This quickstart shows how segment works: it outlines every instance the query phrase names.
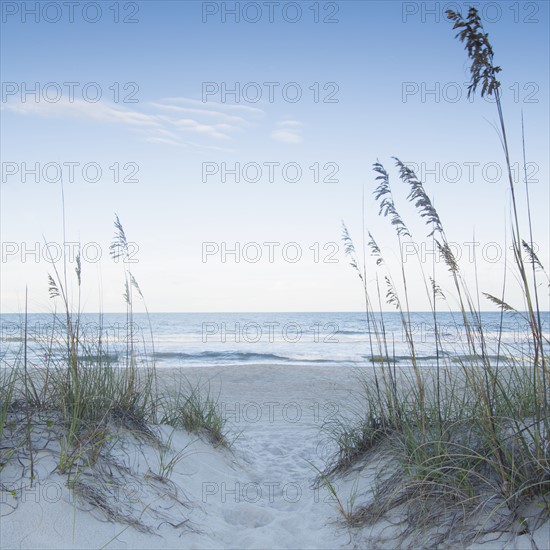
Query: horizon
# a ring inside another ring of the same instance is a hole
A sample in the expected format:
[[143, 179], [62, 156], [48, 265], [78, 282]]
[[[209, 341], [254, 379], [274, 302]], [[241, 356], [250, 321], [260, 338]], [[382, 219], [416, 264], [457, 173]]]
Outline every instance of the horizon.
[[[351, 313], [366, 314], [365, 310], [317, 311], [147, 311], [133, 311], [131, 315], [154, 315], [175, 314], [198, 315], [229, 314], [243, 315], [248, 314], [346, 314]], [[77, 311], [71, 312], [72, 314], [91, 315], [127, 315], [128, 311]], [[51, 311], [28, 311], [27, 314], [32, 315], [50, 315], [53, 313], [63, 316], [66, 312], [62, 311], [55, 312]], [[368, 314], [385, 314], [392, 313], [398, 315], [402, 315], [398, 310], [378, 310], [374, 309]], [[501, 310], [480, 310], [473, 312], [468, 312], [468, 314], [500, 314]], [[435, 312], [428, 310], [410, 310], [410, 314], [426, 314], [433, 315]], [[436, 314], [449, 314], [462, 313], [460, 310], [437, 310]], [[529, 311], [519, 311], [505, 311], [501, 313], [504, 315], [525, 314]], [[21, 312], [0, 313], [0, 316], [5, 315], [25, 315], [25, 311]], [[550, 310], [540, 310], [540, 314], [545, 314], [550, 313]]]

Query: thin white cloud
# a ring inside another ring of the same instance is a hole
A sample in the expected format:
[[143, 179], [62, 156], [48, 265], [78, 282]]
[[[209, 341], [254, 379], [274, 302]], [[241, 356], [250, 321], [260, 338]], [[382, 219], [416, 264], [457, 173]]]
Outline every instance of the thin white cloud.
[[154, 107], [163, 110], [178, 113], [184, 113], [220, 119], [228, 121], [236, 124], [248, 122], [243, 117], [212, 110], [188, 107], [158, 103], [150, 103]]
[[182, 147], [188, 147], [188, 145], [179, 141], [167, 138], [157, 137], [148, 137], [145, 141], [152, 143], [160, 143], [165, 144]]
[[63, 98], [59, 101], [50, 103], [48, 102], [9, 102], [1, 106], [9, 111], [27, 115], [32, 114], [51, 117], [71, 117], [86, 118], [94, 120], [110, 122], [114, 121], [129, 125], [155, 127], [162, 127], [162, 123], [158, 116], [138, 112], [122, 108], [99, 101], [94, 103], [83, 100], [75, 100], [71, 102], [68, 98]]
[[231, 131], [235, 128], [230, 125], [222, 123], [216, 124], [202, 124], [193, 119], [179, 119], [171, 122], [177, 127], [186, 129], [200, 134], [207, 135], [217, 139], [229, 139], [229, 134], [227, 133]]
[[302, 127], [303, 123], [299, 121], [291, 119], [286, 119], [277, 123], [278, 128], [279, 127], [286, 127], [295, 128]]
[[165, 128], [159, 128], [158, 130], [157, 128], [155, 133], [165, 137], [165, 138], [170, 139], [176, 140], [179, 139], [179, 136], [176, 132], [164, 129]]
[[301, 134], [301, 128], [304, 124], [298, 120], [290, 119], [284, 119], [276, 123], [277, 129], [273, 131], [270, 135], [271, 138], [277, 141], [288, 144], [298, 144], [303, 142], [303, 138]]
[[[244, 105], [223, 103], [212, 101], [204, 102], [194, 99], [182, 97], [173, 97], [129, 105], [99, 101], [94, 103], [79, 99], [71, 101], [66, 97], [57, 102], [20, 102], [15, 98], [1, 105], [1, 109], [22, 115], [53, 118], [75, 118], [126, 127], [140, 135], [146, 142], [164, 145], [200, 148], [228, 152], [236, 152], [235, 148], [229, 148], [221, 145], [233, 141], [238, 134], [258, 126], [266, 112], [260, 108]], [[270, 136], [272, 140], [288, 144], [297, 144], [302, 142], [301, 129], [303, 125], [300, 121], [287, 117], [277, 122]]]
[[271, 136], [274, 140], [289, 144], [298, 144], [303, 142], [303, 138], [299, 135], [295, 133], [287, 131], [282, 130], [278, 130], [271, 133]]
[[[20, 102], [12, 101], [2, 105], [2, 109], [24, 115], [33, 115], [58, 118], [72, 117], [97, 121], [105, 123], [126, 125], [145, 134], [147, 142], [158, 143], [188, 145], [188, 139], [193, 134], [208, 139], [229, 141], [232, 134], [241, 130], [248, 124], [246, 118], [218, 111], [211, 108], [191, 108], [154, 102], [138, 105], [133, 109], [100, 101], [94, 103], [83, 100], [70, 101], [66, 97], [57, 102]], [[264, 112], [254, 108], [243, 110], [248, 116], [252, 113]], [[194, 117], [182, 117], [183, 114], [190, 114]], [[183, 102], [186, 98], [173, 98]], [[154, 112], [144, 112], [145, 109]], [[188, 100], [194, 104], [195, 100]]]
[[204, 101], [182, 97], [172, 97], [161, 100], [164, 102], [181, 103], [185, 104], [198, 105], [206, 109], [219, 109], [231, 111], [238, 111], [251, 114], [260, 115], [265, 114], [265, 111], [259, 108], [245, 105], [218, 102], [207, 100], [209, 101]]

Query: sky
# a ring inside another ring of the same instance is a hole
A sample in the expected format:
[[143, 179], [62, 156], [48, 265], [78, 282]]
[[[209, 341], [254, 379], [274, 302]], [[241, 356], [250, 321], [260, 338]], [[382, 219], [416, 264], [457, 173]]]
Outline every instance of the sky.
[[[81, 308], [87, 311], [123, 311], [124, 268], [131, 268], [151, 311], [217, 312], [278, 311], [361, 311], [363, 304], [361, 283], [344, 252], [342, 222], [346, 224], [362, 260], [363, 232], [371, 231], [387, 263], [377, 270], [367, 250], [368, 288], [376, 293], [376, 277], [383, 281], [386, 268], [400, 287], [400, 246], [388, 218], [380, 218], [373, 192], [377, 184], [371, 165], [380, 160], [389, 173], [397, 207], [413, 237], [402, 245], [412, 310], [428, 310], [421, 274], [434, 276], [448, 297], [444, 308], [456, 309], [451, 280], [440, 258], [434, 256], [430, 230], [407, 199], [408, 189], [398, 176], [394, 156], [416, 170], [439, 213], [473, 295], [484, 292], [500, 295], [506, 279], [506, 301], [523, 309], [510, 249], [510, 197], [494, 102], [478, 96], [468, 99], [469, 62], [444, 12], [448, 7], [466, 13], [469, 5], [477, 5], [501, 68], [502, 99], [511, 151], [523, 234], [528, 241], [521, 133], [523, 113], [533, 241], [543, 264], [549, 266], [549, 2], [455, 2], [365, 1], [235, 2], [159, 1], [109, 2], [1, 2], [1, 257], [0, 312], [23, 312], [27, 287], [29, 311], [49, 311], [48, 274], [62, 269], [61, 252], [66, 252], [69, 294], [76, 308], [77, 294], [75, 250], [79, 247], [82, 261]], [[117, 214], [131, 244], [131, 262], [124, 265], [108, 256]], [[542, 309], [550, 309], [546, 289], [542, 287]], [[480, 297], [481, 309], [495, 309]]]

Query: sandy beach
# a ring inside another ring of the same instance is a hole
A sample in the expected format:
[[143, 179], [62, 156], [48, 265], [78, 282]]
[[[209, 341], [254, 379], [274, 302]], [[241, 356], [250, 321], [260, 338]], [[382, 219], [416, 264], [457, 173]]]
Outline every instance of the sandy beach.
[[[114, 439], [106, 468], [120, 482], [105, 488], [100, 475], [81, 472], [77, 491], [67, 487], [67, 477], [59, 474], [54, 454], [43, 451], [36, 454], [34, 483], [16, 477], [17, 468], [9, 466], [2, 471], [2, 484], [13, 492], [2, 491], [0, 548], [339, 548], [392, 547], [392, 523], [381, 521], [368, 528], [354, 529], [347, 527], [338, 511], [338, 504], [326, 487], [315, 485], [316, 468], [322, 469], [332, 450], [320, 432], [320, 427], [334, 415], [352, 407], [356, 396], [357, 369], [299, 367], [255, 366], [167, 369], [158, 371], [160, 386], [176, 388], [182, 379], [207, 384], [219, 398], [220, 409], [228, 422], [231, 448], [214, 447], [209, 441], [168, 426], [154, 427], [154, 431], [170, 448], [160, 448], [129, 433], [122, 433]], [[351, 505], [354, 493], [364, 499], [373, 489], [373, 463], [333, 480], [340, 499], [345, 506]], [[526, 536], [513, 537], [502, 532], [480, 546], [490, 548], [531, 548], [531, 540]], [[534, 533], [539, 548], [547, 548], [550, 532], [547, 523]], [[166, 467], [174, 456], [173, 468]]]
[[[152, 533], [144, 533], [117, 522], [106, 522], [101, 513], [86, 503], [76, 503], [63, 478], [55, 473], [55, 461], [48, 455], [37, 457], [37, 478], [33, 488], [27, 485], [20, 493], [17, 507], [12, 510], [15, 499], [3, 501], [1, 548], [267, 548], [331, 548], [345, 546], [350, 541], [347, 532], [336, 525], [338, 518], [327, 490], [312, 488], [316, 473], [310, 462], [322, 468], [322, 456], [326, 451], [320, 443], [319, 429], [323, 420], [349, 399], [354, 380], [352, 372], [336, 372], [329, 368], [308, 368], [244, 366], [239, 367], [175, 369], [159, 370], [160, 384], [172, 385], [183, 376], [192, 381], [210, 381], [212, 389], [219, 388], [221, 409], [226, 416], [235, 440], [233, 450], [215, 449], [212, 445], [182, 431], [175, 432], [171, 441], [172, 455], [185, 448], [185, 455], [174, 468], [171, 477], [183, 506], [164, 497], [159, 507], [163, 514], [157, 518], [146, 513], [157, 508], [158, 492], [171, 492], [172, 487], [151, 489], [142, 478], [159, 463], [158, 450], [127, 440], [126, 456], [119, 455], [135, 473], [135, 478], [128, 482], [127, 493], [113, 494], [115, 500], [134, 501], [138, 515], [145, 510], [142, 518]], [[167, 439], [173, 431], [168, 426], [158, 429]]]

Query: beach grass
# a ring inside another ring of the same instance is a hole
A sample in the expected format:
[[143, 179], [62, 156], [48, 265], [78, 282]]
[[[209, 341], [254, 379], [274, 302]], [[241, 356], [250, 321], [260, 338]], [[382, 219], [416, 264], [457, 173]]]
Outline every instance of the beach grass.
[[[394, 158], [399, 178], [409, 189], [408, 198], [428, 227], [428, 234], [447, 267], [459, 308], [457, 316], [466, 333], [461, 358], [448, 359], [436, 313], [447, 303], [434, 270], [428, 270], [417, 256], [435, 329], [434, 367], [420, 366], [417, 360], [417, 347], [410, 321], [408, 281], [410, 265], [401, 260], [401, 271], [395, 276], [387, 270], [383, 253], [372, 234], [363, 235], [363, 257], [372, 259], [373, 266], [358, 260], [358, 251], [347, 227], [343, 226], [343, 240], [347, 255], [363, 286], [373, 369], [360, 377], [362, 400], [352, 413], [334, 418], [324, 426], [324, 434], [338, 449], [327, 463], [322, 479], [335, 477], [361, 465], [373, 452], [383, 452], [386, 460], [378, 475], [379, 484], [370, 499], [345, 517], [348, 524], [361, 528], [395, 516], [400, 511], [393, 542], [405, 546], [449, 544], [468, 544], [498, 530], [528, 535], [548, 519], [550, 491], [549, 343], [542, 330], [540, 294], [549, 278], [534, 250], [528, 189], [526, 183], [526, 228], [522, 227], [500, 94], [499, 67], [494, 65], [494, 52], [476, 9], [471, 7], [466, 17], [449, 10], [447, 14], [465, 45], [471, 65], [470, 95], [478, 90], [495, 100], [511, 198], [511, 235], [514, 275], [519, 283], [524, 303], [516, 308], [507, 303], [505, 281], [498, 293], [471, 291], [447, 238], [443, 223], [420, 179], [398, 158]], [[389, 218], [400, 249], [414, 237], [398, 211], [388, 172], [379, 161], [373, 165], [376, 185], [374, 192], [382, 216]], [[402, 368], [392, 359], [382, 316], [376, 310], [382, 308], [382, 297], [399, 312], [412, 366]], [[500, 343], [504, 316], [508, 311], [522, 315], [530, 328], [527, 350], [518, 350]], [[497, 357], [490, 355], [480, 307], [482, 296], [501, 310]], [[372, 294], [366, 282], [374, 278], [378, 289]]]
[[[344, 248], [363, 287], [370, 357], [368, 366], [359, 377], [358, 404], [348, 413], [335, 416], [323, 426], [323, 434], [337, 449], [318, 477], [336, 499], [338, 511], [350, 527], [363, 528], [385, 519], [395, 521], [391, 544], [404, 546], [466, 544], [498, 530], [521, 534], [533, 532], [550, 513], [550, 403], [547, 341], [541, 328], [540, 283], [549, 279], [534, 249], [528, 193], [525, 230], [521, 224], [497, 76], [501, 69], [493, 64], [493, 51], [474, 7], [465, 18], [453, 12], [448, 13], [467, 48], [472, 77], [470, 91], [495, 98], [511, 194], [513, 266], [525, 302], [520, 308], [506, 302], [506, 285], [484, 297], [501, 310], [501, 330], [505, 312], [522, 311], [530, 329], [528, 350], [518, 351], [501, 345], [496, 359], [489, 354], [480, 305], [482, 293], [468, 287], [441, 220], [423, 184], [412, 170], [395, 158], [398, 177], [409, 189], [408, 197], [428, 226], [428, 234], [444, 259], [460, 307], [457, 316], [467, 335], [461, 359], [452, 359], [445, 349], [436, 313], [447, 304], [435, 272], [429, 272], [417, 257], [435, 330], [434, 367], [421, 366], [411, 320], [408, 264], [403, 261], [403, 244], [414, 237], [399, 213], [387, 169], [379, 162], [374, 163], [375, 194], [381, 213], [395, 230], [402, 266], [398, 273], [388, 272], [382, 251], [372, 234], [363, 235], [362, 252], [367, 252], [373, 266], [358, 260], [358, 251], [346, 226], [343, 230]], [[187, 449], [168, 452], [173, 438], [161, 442], [156, 429], [161, 424], [195, 434], [219, 448], [232, 446], [226, 420], [220, 412], [219, 396], [208, 383], [182, 383], [175, 390], [159, 388], [155, 364], [143, 358], [154, 356], [154, 342], [139, 341], [129, 328], [124, 340], [124, 355], [115, 357], [100, 333], [90, 339], [81, 329], [81, 288], [84, 275], [78, 255], [72, 280], [65, 259], [59, 268], [54, 262], [48, 279], [50, 296], [62, 313], [52, 313], [52, 337], [44, 344], [44, 364], [31, 364], [28, 357], [27, 313], [22, 316], [22, 345], [15, 361], [0, 370], [0, 474], [9, 466], [18, 470], [19, 480], [36, 481], [34, 458], [45, 451], [55, 457], [57, 471], [65, 476], [70, 489], [100, 510], [107, 519], [148, 530], [133, 510], [114, 504], [113, 488], [122, 487], [135, 472], [113, 459], [115, 448], [148, 440], [159, 449], [158, 472], [147, 477], [151, 489], [165, 493], [184, 510], [187, 506], [167, 480]], [[147, 311], [143, 295], [130, 266], [128, 240], [117, 216], [111, 256], [121, 262], [127, 327], [132, 327], [137, 299]], [[374, 454], [383, 457], [372, 495], [355, 494], [349, 504], [337, 494], [333, 480], [365, 465]], [[411, 363], [407, 367], [392, 355], [381, 312], [384, 300], [399, 312]], [[60, 344], [53, 339], [54, 327], [60, 327], [64, 337]], [[367, 281], [376, 280], [376, 291], [372, 294]], [[0, 492], [12, 492], [0, 479]], [[153, 353], [137, 353], [147, 345]]]
[[[67, 487], [80, 499], [91, 504], [109, 520], [125, 523], [145, 532], [149, 529], [139, 516], [150, 507], [145, 503], [134, 508], [116, 497], [131, 482], [150, 487], [152, 502], [168, 498], [174, 507], [174, 501], [185, 508], [174, 485], [168, 479], [177, 463], [186, 456], [185, 449], [171, 452], [171, 436], [164, 442], [157, 429], [163, 424], [197, 433], [216, 446], [229, 447], [225, 425], [210, 387], [183, 383], [176, 393], [159, 389], [154, 361], [154, 342], [137, 338], [134, 320], [135, 299], [144, 299], [127, 259], [128, 243], [120, 219], [115, 218], [115, 237], [111, 249], [113, 259], [122, 260], [124, 289], [123, 297], [126, 308], [126, 333], [121, 335], [123, 352], [114, 353], [103, 339], [103, 318], [99, 316], [96, 332], [90, 335], [83, 327], [80, 298], [83, 275], [78, 255], [76, 259], [75, 279], [77, 302], [71, 304], [69, 296], [75, 293], [68, 275], [66, 257], [60, 267], [51, 262], [53, 273], [48, 276], [50, 296], [56, 304], [61, 303], [61, 315], [55, 309], [51, 316], [50, 335], [37, 337], [27, 330], [28, 316], [26, 312], [21, 317], [20, 349], [11, 365], [4, 358], [0, 376], [0, 490], [17, 498], [17, 492], [40, 481], [35, 471], [36, 457], [54, 456], [56, 473], [65, 476]], [[133, 461], [126, 465], [120, 462], [130, 441], [138, 450], [144, 442], [158, 450], [158, 472], [143, 479], [143, 473], [133, 469]], [[32, 343], [42, 351], [43, 360], [29, 359], [30, 338], [38, 338]], [[161, 508], [147, 511], [162, 518]], [[9, 468], [9, 484], [3, 481]]]
[[168, 395], [164, 402], [163, 411], [160, 422], [178, 428], [182, 428], [191, 433], [203, 435], [215, 446], [229, 446], [226, 418], [220, 413], [219, 394], [215, 395], [208, 380], [202, 384], [201, 380], [195, 384], [185, 380], [173, 394]]

